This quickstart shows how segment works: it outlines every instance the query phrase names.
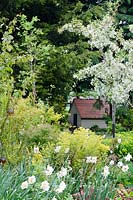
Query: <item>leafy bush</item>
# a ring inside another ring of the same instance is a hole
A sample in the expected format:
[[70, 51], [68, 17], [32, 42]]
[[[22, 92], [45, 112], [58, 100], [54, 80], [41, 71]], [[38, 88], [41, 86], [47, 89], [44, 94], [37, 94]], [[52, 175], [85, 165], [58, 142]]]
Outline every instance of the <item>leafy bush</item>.
[[[116, 138], [109, 138], [109, 137], [104, 139], [104, 144], [109, 145], [112, 150], [113, 147], [115, 154], [119, 157], [121, 157], [127, 154], [128, 153], [130, 153], [133, 157], [133, 131], [128, 131], [126, 132], [121, 132], [116, 134]], [[118, 140], [118, 139], [120, 139], [122, 142], [121, 141], [119, 145]]]
[[[116, 134], [117, 133], [121, 132], [126, 131], [126, 127], [125, 129], [120, 123], [116, 123], [115, 130]], [[108, 125], [106, 130], [107, 134], [112, 135], [112, 122], [110, 121], [109, 120]]]
[[36, 145], [43, 146], [43, 147], [47, 145], [49, 143], [57, 142], [59, 135], [61, 132], [59, 126], [53, 125], [46, 123], [44, 124], [38, 124], [38, 125], [34, 127], [35, 126], [32, 126], [27, 130], [23, 132], [23, 136], [25, 137], [25, 142], [29, 148], [30, 147]]
[[116, 119], [118, 123], [121, 123], [122, 127], [123, 127], [127, 130], [133, 130], [133, 108], [130, 108], [126, 106], [121, 106], [119, 107], [118, 107], [116, 115]]
[[133, 131], [129, 131], [127, 132], [122, 132], [118, 134], [117, 133], [117, 137], [121, 138], [122, 142], [119, 147], [117, 151], [118, 154], [122, 156], [123, 155], [127, 155], [125, 154], [130, 153], [133, 157]]
[[[69, 152], [69, 159], [71, 163], [71, 165], [75, 168], [81, 168], [83, 160], [87, 158], [86, 157], [90, 155], [93, 156], [97, 156], [102, 159], [105, 158], [109, 149], [109, 146], [104, 145], [102, 142], [103, 138], [102, 137], [97, 135], [91, 131], [83, 128], [78, 128], [80, 129], [76, 129], [73, 134], [72, 134], [68, 132], [62, 132], [60, 135], [56, 144], [50, 144], [45, 148], [43, 150], [43, 154], [47, 157], [51, 157], [53, 161], [54, 162], [58, 163], [58, 165], [62, 164], [67, 157], [67, 156]], [[58, 154], [55, 150], [58, 147], [61, 147]]]
[[[6, 157], [7, 161], [13, 164], [20, 162], [23, 158], [23, 155], [27, 154], [27, 148], [30, 144], [32, 146], [39, 143], [42, 144], [55, 139], [56, 141], [57, 136], [60, 131], [58, 127], [58, 120], [60, 119], [61, 115], [54, 113], [53, 108], [50, 109], [40, 102], [37, 104], [33, 105], [31, 99], [29, 98], [26, 99], [13, 97], [12, 96], [10, 100], [5, 94], [5, 99], [1, 98], [3, 111], [1, 113], [1, 118], [0, 122], [1, 130], [0, 142], [1, 142], [0, 150], [1, 156], [2, 156]], [[51, 122], [55, 124], [53, 126], [48, 124], [47, 122]], [[5, 102], [5, 107], [4, 105]]]

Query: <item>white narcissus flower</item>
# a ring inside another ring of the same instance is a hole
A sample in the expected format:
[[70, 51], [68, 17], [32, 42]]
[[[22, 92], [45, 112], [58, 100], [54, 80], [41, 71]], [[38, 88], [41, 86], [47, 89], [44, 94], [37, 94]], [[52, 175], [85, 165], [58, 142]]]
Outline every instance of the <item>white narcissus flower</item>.
[[132, 155], [129, 153], [128, 152], [127, 156], [124, 157], [126, 161], [130, 161], [132, 159]]
[[117, 165], [119, 168], [123, 166], [122, 160], [121, 162], [120, 160], [117, 164]]
[[57, 198], [55, 196], [51, 199], [53, 200], [57, 200]]
[[127, 172], [129, 168], [128, 165], [123, 165], [122, 167], [122, 171], [125, 172]]
[[52, 174], [54, 170], [52, 166], [48, 165], [47, 166], [47, 167], [45, 171], [45, 174], [48, 176]]
[[117, 140], [120, 145], [121, 142], [121, 138], [117, 138], [119, 139]]
[[56, 146], [55, 149], [55, 153], [58, 153], [60, 151], [61, 147], [62, 146]]
[[36, 181], [36, 177], [35, 176], [32, 176], [28, 177], [28, 183], [30, 184], [34, 184]]
[[67, 168], [62, 167], [61, 169], [62, 170], [58, 172], [57, 175], [57, 176], [61, 178], [61, 177], [65, 177], [67, 174]]
[[86, 157], [86, 163], [91, 163], [92, 156], [91, 158], [91, 156], [87, 156], [89, 157]]
[[62, 181], [59, 186], [56, 190], [57, 193], [62, 193], [66, 187], [66, 185], [64, 181]]
[[21, 189], [27, 189], [28, 187], [28, 181], [24, 181], [21, 185]]
[[70, 148], [66, 148], [65, 151], [66, 154], [69, 152]]
[[48, 181], [44, 181], [41, 183], [41, 187], [40, 187], [44, 192], [49, 190], [50, 188]]
[[114, 166], [114, 160], [111, 160], [109, 164], [112, 166], [113, 164]]
[[34, 147], [34, 152], [35, 154], [39, 153], [39, 147]]
[[89, 163], [96, 164], [97, 161], [97, 157], [96, 156], [92, 157], [93, 156], [90, 156], [86, 157], [86, 163]]
[[110, 150], [110, 154], [113, 154], [113, 150]]
[[103, 173], [102, 173], [105, 178], [109, 175], [110, 171], [109, 173], [109, 167], [107, 166], [105, 166], [104, 169]]
[[92, 157], [91, 162], [91, 163], [96, 164], [97, 160], [97, 157], [96, 156]]

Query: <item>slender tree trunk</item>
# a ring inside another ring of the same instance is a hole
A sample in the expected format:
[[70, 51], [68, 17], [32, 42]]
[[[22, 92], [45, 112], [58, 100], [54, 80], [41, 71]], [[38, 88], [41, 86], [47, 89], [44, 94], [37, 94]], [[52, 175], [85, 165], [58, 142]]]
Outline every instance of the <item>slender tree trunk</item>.
[[112, 135], [114, 139], [115, 137], [115, 128], [116, 122], [115, 118], [116, 112], [116, 107], [115, 103], [112, 103]]
[[35, 76], [34, 71], [34, 67], [33, 69], [34, 65], [34, 64], [35, 63], [31, 62], [31, 72], [33, 77], [31, 78], [33, 78], [32, 83], [32, 87], [33, 101], [35, 105], [36, 99], [36, 86], [35, 79], [34, 74]]

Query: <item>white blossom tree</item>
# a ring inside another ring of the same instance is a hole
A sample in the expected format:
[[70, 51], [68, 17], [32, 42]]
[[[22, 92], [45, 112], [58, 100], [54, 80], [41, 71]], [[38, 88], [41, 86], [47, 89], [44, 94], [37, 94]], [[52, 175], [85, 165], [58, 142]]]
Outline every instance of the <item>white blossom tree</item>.
[[97, 20], [91, 23], [86, 26], [83, 25], [81, 21], [74, 20], [70, 23], [63, 26], [59, 31], [60, 32], [66, 30], [80, 34], [88, 38], [88, 44], [91, 49], [97, 49], [101, 52], [102, 58], [101, 62], [93, 66], [90, 62], [84, 69], [79, 71], [79, 73], [74, 75], [77, 79], [82, 79], [88, 77], [92, 77], [92, 83], [98, 95], [104, 98], [112, 104], [112, 133], [115, 138], [115, 118], [116, 106], [119, 104], [124, 103], [128, 100], [129, 96], [129, 92], [133, 90], [133, 41], [124, 39], [122, 30], [117, 30], [113, 16], [107, 15], [101, 21]]

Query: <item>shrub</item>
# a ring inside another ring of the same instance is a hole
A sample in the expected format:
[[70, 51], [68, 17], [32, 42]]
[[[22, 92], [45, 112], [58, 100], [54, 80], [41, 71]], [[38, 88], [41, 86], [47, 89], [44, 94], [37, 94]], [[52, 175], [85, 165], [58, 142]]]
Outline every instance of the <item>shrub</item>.
[[120, 122], [122, 126], [127, 130], [133, 130], [133, 108], [132, 108], [125, 106], [122, 106], [118, 107], [116, 115], [116, 119], [119, 124]]
[[117, 151], [117, 154], [121, 155], [119, 156], [127, 155], [125, 154], [130, 153], [133, 157], [133, 131], [130, 131], [126, 132], [122, 132], [118, 134], [117, 133], [117, 137], [121, 138], [122, 142]]
[[[32, 100], [29, 98], [24, 99], [22, 98], [11, 97], [11, 99], [7, 98], [6, 99], [6, 95], [5, 94], [5, 99], [1, 97], [1, 100], [3, 104], [1, 105], [3, 109], [0, 114], [2, 120], [0, 121], [1, 131], [0, 141], [2, 145], [0, 147], [1, 156], [2, 156], [6, 157], [7, 161], [13, 164], [20, 162], [23, 158], [23, 155], [27, 154], [27, 148], [30, 144], [32, 146], [39, 143], [41, 144], [49, 142], [54, 139], [56, 140], [59, 131], [58, 120], [59, 120], [61, 116], [60, 115], [53, 112], [53, 108], [49, 109], [44, 104], [40, 102], [39, 103], [34, 105], [32, 104]], [[48, 125], [47, 120], [50, 124], [50, 122], [54, 123], [54, 126]]]
[[[47, 157], [51, 157], [53, 160], [54, 161], [59, 164], [62, 164], [69, 154], [69, 159], [71, 163], [71, 165], [75, 168], [81, 168], [83, 160], [85, 160], [87, 156], [97, 156], [101, 159], [105, 158], [109, 149], [109, 147], [103, 144], [102, 141], [103, 140], [102, 136], [99, 136], [92, 132], [92, 131], [82, 128], [78, 128], [80, 129], [76, 129], [73, 134], [66, 132], [61, 133], [55, 146], [53, 143], [52, 145], [50, 144], [43, 150], [43, 154]], [[56, 153], [55, 150], [56, 147], [61, 147], [59, 153]], [[69, 148], [69, 152], [65, 153]]]
[[23, 136], [25, 137], [25, 142], [29, 148], [30, 147], [36, 145], [42, 146], [44, 147], [49, 143], [57, 142], [60, 132], [61, 132], [59, 126], [53, 125], [46, 123], [44, 124], [39, 124], [36, 126], [32, 126], [27, 130], [23, 132]]
[[[103, 143], [110, 146], [110, 148], [113, 148], [115, 152], [115, 154], [119, 157], [121, 157], [127, 154], [128, 153], [130, 153], [133, 157], [133, 131], [128, 131], [126, 132], [117, 133], [116, 135], [116, 138], [105, 138], [103, 142], [105, 142]], [[118, 139], [120, 138], [122, 142], [119, 145], [118, 143]]]

